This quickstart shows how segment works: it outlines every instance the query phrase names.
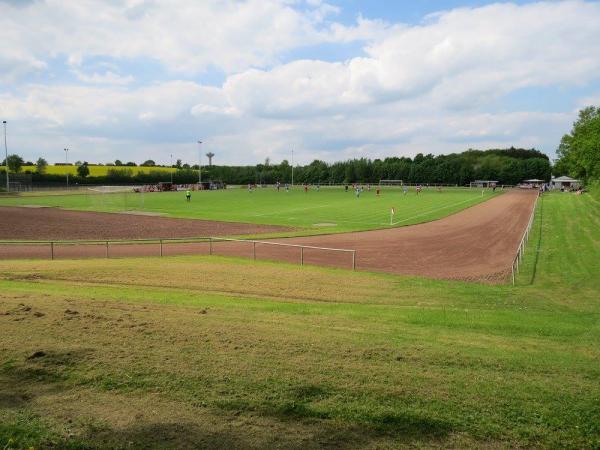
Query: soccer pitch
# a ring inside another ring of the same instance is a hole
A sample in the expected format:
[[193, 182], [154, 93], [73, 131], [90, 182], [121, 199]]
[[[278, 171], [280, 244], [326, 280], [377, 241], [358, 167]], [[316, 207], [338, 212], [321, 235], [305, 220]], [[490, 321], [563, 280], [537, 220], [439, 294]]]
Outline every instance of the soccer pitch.
[[[292, 189], [288, 192], [270, 187], [257, 189], [251, 192], [242, 188], [231, 188], [226, 190], [193, 192], [191, 202], [186, 202], [184, 192], [145, 193], [119, 193], [101, 194], [92, 192], [88, 194], [25, 196], [0, 199], [0, 206], [49, 206], [88, 211], [117, 212], [134, 212], [157, 213], [163, 216], [290, 226], [314, 233], [323, 233], [357, 231], [407, 225], [438, 219], [489, 199], [500, 193], [486, 190], [457, 188], [438, 191], [434, 188], [424, 189], [419, 195], [412, 189], [406, 195], [399, 188], [385, 188], [378, 197], [374, 188], [363, 191], [359, 198], [351, 188], [347, 193], [342, 187], [321, 188], [318, 192], [314, 187], [307, 192], [300, 188]], [[393, 207], [396, 214], [390, 215]]]

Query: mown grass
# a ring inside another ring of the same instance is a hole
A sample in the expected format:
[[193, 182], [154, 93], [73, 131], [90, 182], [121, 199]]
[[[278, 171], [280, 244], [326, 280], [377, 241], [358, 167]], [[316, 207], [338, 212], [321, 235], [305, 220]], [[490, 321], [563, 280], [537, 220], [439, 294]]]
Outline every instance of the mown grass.
[[414, 190], [405, 195], [398, 188], [386, 188], [380, 197], [376, 196], [375, 189], [363, 192], [359, 199], [352, 191], [346, 192], [340, 187], [333, 188], [311, 189], [307, 194], [300, 188], [291, 189], [288, 193], [283, 189], [279, 192], [272, 188], [258, 189], [251, 193], [244, 189], [235, 188], [218, 191], [193, 192], [191, 203], [186, 202], [184, 192], [89, 194], [9, 197], [0, 199], [0, 206], [36, 205], [60, 207], [70, 209], [107, 212], [136, 211], [160, 213], [166, 216], [298, 227], [316, 232], [334, 232], [355, 231], [390, 227], [390, 208], [395, 207], [394, 227], [424, 222], [441, 218], [489, 199], [500, 192], [485, 191], [457, 188], [438, 191], [434, 188], [426, 189], [418, 196]]
[[[0, 424], [0, 443], [15, 438], [18, 446], [126, 447], [130, 441], [134, 447], [308, 448], [487, 447], [594, 448], [600, 446], [600, 349], [598, 256], [600, 252], [599, 204], [590, 197], [554, 194], [543, 198], [516, 287], [482, 285], [213, 257], [189, 257], [72, 261], [0, 261], [0, 314], [0, 329], [5, 332], [0, 349]], [[31, 358], [39, 350], [45, 355]]]

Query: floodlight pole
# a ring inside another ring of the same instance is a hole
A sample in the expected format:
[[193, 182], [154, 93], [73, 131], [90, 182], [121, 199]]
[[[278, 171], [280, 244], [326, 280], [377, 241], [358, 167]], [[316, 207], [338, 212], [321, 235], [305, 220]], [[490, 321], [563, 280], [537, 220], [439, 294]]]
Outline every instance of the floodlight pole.
[[202, 177], [201, 179], [202, 174], [201, 155], [201, 148], [202, 140], [201, 142], [200, 140], [196, 142], [199, 144], [199, 165], [198, 163], [199, 170], [198, 168], [199, 174], [199, 179], [200, 189], [202, 189]]
[[292, 188], [294, 185], [294, 151], [293, 148], [291, 152], [292, 158], [291, 156], [292, 167], [292, 171], [291, 176], [292, 174], [291, 181]]
[[65, 154], [66, 169], [66, 173], [67, 189], [69, 188], [69, 176], [68, 157], [68, 153], [69, 149], [68, 148], [64, 148]]
[[171, 184], [173, 184], [173, 156], [174, 155], [170, 154], [170, 162], [171, 168], [170, 166], [171, 170], [170, 169], [171, 176]]
[[7, 126], [7, 122], [5, 119], [3, 122], [4, 130], [4, 134], [5, 154], [5, 163], [6, 183], [6, 191], [9, 192], [9, 178], [8, 161], [7, 140], [7, 130], [6, 132]]

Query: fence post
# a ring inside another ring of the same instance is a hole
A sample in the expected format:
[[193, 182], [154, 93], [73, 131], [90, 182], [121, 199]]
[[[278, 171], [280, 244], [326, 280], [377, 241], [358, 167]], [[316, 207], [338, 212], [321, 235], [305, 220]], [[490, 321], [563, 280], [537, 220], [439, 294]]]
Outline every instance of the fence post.
[[109, 258], [109, 241], [106, 241], [106, 258]]
[[304, 247], [300, 247], [300, 265], [303, 265], [304, 261]]
[[213, 253], [213, 241], [211, 236], [209, 239], [209, 255], [212, 255]]
[[50, 243], [51, 249], [51, 260], [54, 260], [54, 242], [51, 241]]
[[356, 270], [356, 250], [353, 250], [352, 255], [352, 269], [355, 270]]
[[164, 240], [160, 239], [160, 255], [162, 258], [163, 254], [163, 241]]
[[256, 241], [253, 241], [253, 259], [256, 260]]
[[515, 283], [515, 277], [514, 262], [513, 263], [511, 267], [512, 271], [512, 284], [514, 287]]

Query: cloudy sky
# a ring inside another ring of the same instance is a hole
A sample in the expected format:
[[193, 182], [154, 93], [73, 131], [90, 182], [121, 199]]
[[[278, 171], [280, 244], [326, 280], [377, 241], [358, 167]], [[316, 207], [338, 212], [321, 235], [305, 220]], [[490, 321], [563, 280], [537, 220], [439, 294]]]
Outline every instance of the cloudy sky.
[[512, 146], [535, 147], [553, 156], [561, 135], [568, 132], [579, 108], [589, 104], [600, 105], [600, 1], [501, 2], [440, 0], [401, 1], [335, 0], [214, 0], [0, 0], [0, 119], [8, 121], [9, 151], [33, 160], [42, 155], [52, 162], [64, 159], [63, 147], [69, 147], [71, 159], [106, 162], [119, 158], [139, 162], [149, 158], [168, 164], [170, 154], [194, 164], [198, 158], [198, 139], [203, 141], [202, 153], [213, 151], [218, 164], [240, 164], [289, 159], [293, 148], [297, 163], [320, 159], [334, 161], [358, 156], [379, 157], [425, 153], [449, 153], [466, 149]]

